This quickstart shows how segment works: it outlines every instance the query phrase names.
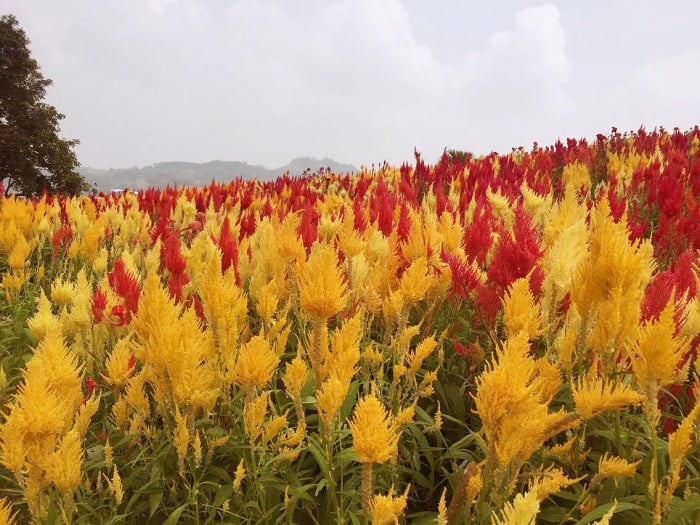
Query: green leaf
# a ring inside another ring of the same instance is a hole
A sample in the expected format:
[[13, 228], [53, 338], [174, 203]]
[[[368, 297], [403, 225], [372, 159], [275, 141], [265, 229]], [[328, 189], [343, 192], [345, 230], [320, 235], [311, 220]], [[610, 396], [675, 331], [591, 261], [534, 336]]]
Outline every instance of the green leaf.
[[688, 499], [684, 500], [674, 497], [669, 507], [669, 511], [664, 522], [677, 524], [686, 523], [691, 523], [700, 508], [700, 494], [696, 493], [692, 493]]
[[159, 491], [149, 495], [149, 508], [150, 506], [149, 514], [149, 518], [153, 517], [161, 503], [163, 498], [163, 491]]
[[163, 523], [162, 525], [176, 525], [185, 509], [190, 505], [187, 503], [182, 505], [173, 511]]
[[[608, 512], [615, 503], [608, 503], [598, 507], [589, 513], [576, 523], [576, 525], [585, 525], [599, 519]], [[639, 505], [625, 502], [618, 502], [617, 507], [614, 513], [615, 514], [626, 511], [636, 510], [645, 513], [645, 509]]]

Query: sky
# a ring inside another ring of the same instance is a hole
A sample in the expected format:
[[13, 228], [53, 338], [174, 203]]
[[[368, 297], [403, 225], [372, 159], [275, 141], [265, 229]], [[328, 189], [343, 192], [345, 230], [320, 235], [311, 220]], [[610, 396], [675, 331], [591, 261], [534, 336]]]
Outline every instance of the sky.
[[433, 164], [446, 147], [480, 154], [555, 143], [556, 139], [592, 137], [615, 126], [622, 131], [658, 127], [687, 129], [700, 123], [700, 41], [697, 37], [700, 1], [604, 0], [553, 2], [506, 0], [498, 2], [439, 0], [0, 0], [0, 14], [13, 13], [31, 41], [30, 48], [45, 77], [54, 80], [46, 99], [65, 115], [60, 136], [81, 141], [76, 150], [81, 165], [96, 168], [144, 166], [166, 161], [240, 160], [274, 169], [299, 156], [326, 157], [356, 165], [413, 162], [415, 149]]

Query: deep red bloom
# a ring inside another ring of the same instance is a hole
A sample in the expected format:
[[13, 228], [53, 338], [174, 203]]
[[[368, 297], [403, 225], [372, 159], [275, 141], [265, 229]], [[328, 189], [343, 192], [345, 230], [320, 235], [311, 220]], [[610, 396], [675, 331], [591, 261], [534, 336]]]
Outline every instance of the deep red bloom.
[[88, 377], [86, 381], [87, 398], [88, 397], [89, 397], [93, 394], [96, 389], [98, 385], [96, 381], [92, 378]]
[[165, 240], [161, 248], [161, 258], [167, 270], [172, 274], [180, 274], [184, 272], [186, 268], [186, 262], [181, 253], [179, 236], [175, 233], [171, 233]]
[[118, 259], [113, 262], [113, 269], [108, 275], [108, 281], [114, 292], [124, 300], [124, 306], [127, 308], [125, 313], [127, 317], [138, 312], [138, 305], [140, 294], [140, 288], [136, 277], [126, 271], [123, 260]]
[[493, 259], [487, 271], [488, 278], [503, 290], [507, 289], [516, 279], [524, 277], [535, 267], [542, 254], [539, 238], [535, 227], [530, 218], [520, 206], [515, 212], [515, 221], [512, 235], [503, 227], [499, 242], [494, 253]]
[[104, 316], [104, 311], [106, 307], [107, 302], [107, 298], [106, 294], [102, 290], [98, 285], [91, 299], [91, 308], [95, 323], [99, 323], [103, 320]]
[[125, 309], [123, 305], [116, 305], [111, 309], [111, 313], [112, 319], [110, 322], [115, 326], [125, 326], [129, 321], [129, 316]]

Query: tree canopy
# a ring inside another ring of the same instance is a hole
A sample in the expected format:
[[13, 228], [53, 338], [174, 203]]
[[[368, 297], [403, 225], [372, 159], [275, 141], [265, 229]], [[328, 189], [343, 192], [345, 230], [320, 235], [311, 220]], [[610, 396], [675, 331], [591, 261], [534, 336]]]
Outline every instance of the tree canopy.
[[29, 48], [30, 41], [12, 14], [0, 17], [0, 180], [6, 194], [14, 192], [26, 195], [46, 191], [52, 193], [75, 194], [88, 189], [89, 185], [75, 169], [80, 164], [73, 149], [78, 140], [67, 140], [59, 138], [59, 121], [65, 117], [54, 107], [44, 102], [46, 88], [53, 83], [42, 76], [38, 63], [32, 57]]

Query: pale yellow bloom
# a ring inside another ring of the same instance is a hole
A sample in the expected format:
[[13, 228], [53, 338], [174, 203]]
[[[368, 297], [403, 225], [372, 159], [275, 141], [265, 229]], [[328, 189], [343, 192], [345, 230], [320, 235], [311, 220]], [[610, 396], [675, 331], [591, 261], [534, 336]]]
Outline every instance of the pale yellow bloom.
[[117, 465], [115, 463], [112, 479], [108, 481], [109, 486], [111, 490], [115, 497], [116, 504], [120, 505], [122, 501], [124, 495], [122, 481], [118, 471]]
[[669, 469], [669, 493], [673, 494], [680, 481], [680, 473], [682, 466], [684, 460], [691, 447], [695, 424], [700, 412], [700, 403], [696, 402], [694, 407], [691, 411], [683, 420], [676, 430], [668, 436], [668, 452], [670, 464]]
[[279, 358], [275, 351], [271, 348], [267, 340], [261, 336], [254, 336], [249, 342], [241, 345], [233, 371], [234, 382], [243, 389], [260, 388], [267, 384], [270, 381], [279, 361]]
[[309, 369], [306, 363], [299, 353], [291, 362], [286, 365], [283, 380], [288, 395], [294, 400], [300, 400], [301, 392], [309, 377]]
[[620, 457], [612, 456], [606, 453], [600, 460], [599, 464], [597, 477], [601, 480], [610, 478], [631, 477], [635, 475], [637, 468], [641, 462], [641, 460], [632, 463]]
[[31, 254], [32, 246], [26, 239], [21, 233], [19, 233], [7, 260], [8, 266], [13, 270], [18, 270], [25, 267], [27, 257]]
[[15, 522], [15, 514], [12, 510], [12, 503], [5, 498], [0, 498], [0, 524], [5, 525], [13, 525]]
[[528, 334], [528, 338], [532, 340], [541, 334], [542, 317], [540, 311], [539, 305], [535, 300], [530, 290], [529, 278], [519, 278], [511, 286], [504, 302], [504, 321], [507, 333], [510, 337], [516, 335], [519, 331], [523, 330]]
[[315, 244], [307, 262], [301, 266], [298, 281], [300, 297], [300, 306], [309, 316], [319, 319], [327, 319], [335, 315], [345, 307], [347, 283], [337, 264], [337, 256], [334, 248], [329, 245]]
[[639, 329], [639, 335], [631, 350], [632, 367], [637, 384], [644, 390], [651, 384], [662, 387], [686, 378], [679, 376], [678, 366], [689, 343], [689, 338], [675, 337], [674, 308], [675, 301], [672, 296], [667, 305], [661, 313], [658, 321], [650, 321]]
[[108, 438], [104, 447], [104, 457], [105, 465], [108, 470], [112, 468], [113, 464], [113, 449]]
[[505, 504], [503, 509], [498, 514], [494, 513], [491, 518], [492, 525], [534, 525], [536, 517], [539, 512], [540, 508], [537, 491], [530, 490], [524, 494], [518, 494], [513, 501]]
[[447, 505], [446, 500], [447, 488], [445, 487], [442, 492], [438, 505], [437, 525], [447, 525]]
[[398, 435], [395, 423], [385, 408], [374, 393], [362, 398], [356, 405], [352, 419], [349, 424], [353, 440], [353, 446], [358, 456], [359, 461], [363, 463], [386, 463], [397, 455]]
[[241, 459], [236, 469], [233, 482], [233, 492], [239, 494], [241, 491], [241, 486], [245, 476], [246, 472], [244, 459]]
[[124, 338], [118, 340], [114, 348], [108, 357], [105, 363], [105, 368], [107, 372], [106, 379], [108, 383], [117, 387], [122, 387], [126, 385], [129, 379], [135, 371], [133, 351], [133, 346], [129, 338]]
[[322, 383], [320, 390], [316, 393], [317, 401], [317, 406], [321, 422], [327, 426], [332, 426], [333, 422], [345, 399], [349, 387], [349, 383], [344, 382], [334, 375], [332, 375]]
[[259, 437], [262, 431], [264, 419], [268, 409], [269, 392], [265, 392], [256, 397], [252, 401], [246, 402], [244, 410], [244, 425], [245, 431], [249, 439], [253, 441]]
[[410, 484], [401, 496], [393, 496], [394, 489], [393, 485], [386, 496], [378, 495], [372, 497], [370, 505], [372, 516], [372, 521], [373, 525], [382, 525], [399, 524], [398, 519], [403, 513], [406, 506], [408, 494], [410, 488]]
[[582, 377], [575, 383], [571, 382], [571, 390], [577, 413], [583, 420], [587, 420], [606, 411], [617, 410], [639, 403], [644, 400], [644, 396], [640, 394], [627, 385], [619, 384], [601, 379], [596, 379], [592, 381], [586, 381]]
[[542, 474], [537, 476], [532, 483], [533, 490], [536, 490], [538, 500], [543, 500], [565, 488], [575, 484], [582, 480], [586, 476], [572, 479], [566, 476], [562, 470], [558, 468], [547, 468]]
[[180, 474], [184, 474], [185, 462], [190, 440], [190, 434], [186, 419], [182, 416], [178, 407], [176, 407], [175, 418], [175, 427], [173, 439], [173, 444], [178, 456], [178, 465]]
[[70, 491], [78, 487], [80, 483], [82, 471], [83, 450], [80, 436], [76, 430], [71, 430], [64, 436], [56, 450], [45, 459], [44, 465], [47, 479], [51, 481], [59, 491], [64, 492]]
[[428, 270], [428, 263], [426, 257], [420, 257], [412, 262], [401, 277], [400, 284], [400, 289], [402, 297], [409, 303], [415, 303], [420, 301], [424, 298], [432, 283], [433, 279]]
[[286, 411], [282, 414], [274, 417], [269, 420], [264, 426], [262, 434], [262, 443], [266, 444], [272, 440], [279, 435], [280, 431], [283, 429], [287, 422], [287, 415], [288, 411]]

